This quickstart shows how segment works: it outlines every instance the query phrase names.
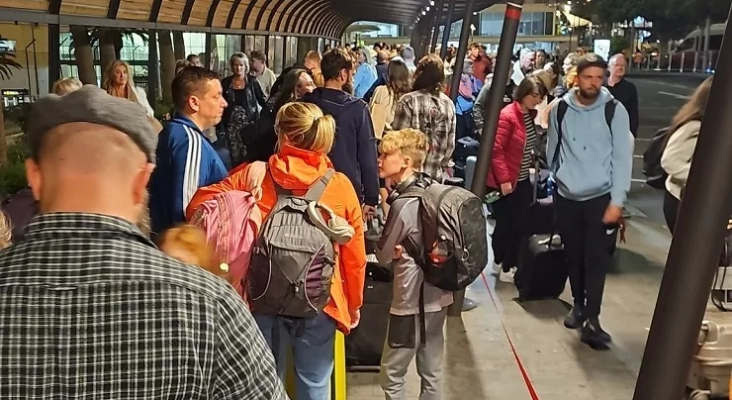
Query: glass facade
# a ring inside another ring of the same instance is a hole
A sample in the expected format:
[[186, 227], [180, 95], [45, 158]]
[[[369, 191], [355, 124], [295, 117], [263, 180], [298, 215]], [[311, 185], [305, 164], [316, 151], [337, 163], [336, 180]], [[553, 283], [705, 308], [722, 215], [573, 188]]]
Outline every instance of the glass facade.
[[378, 30], [358, 32], [362, 37], [370, 37], [374, 38], [379, 37], [399, 37], [400, 33], [398, 25], [367, 21], [360, 21], [353, 24], [354, 25], [361, 25], [378, 28]]
[[[551, 12], [524, 12], [521, 16], [518, 31], [518, 36], [545, 36], [554, 34], [554, 14]], [[480, 18], [480, 36], [500, 36], [503, 26], [504, 12], [482, 12]]]

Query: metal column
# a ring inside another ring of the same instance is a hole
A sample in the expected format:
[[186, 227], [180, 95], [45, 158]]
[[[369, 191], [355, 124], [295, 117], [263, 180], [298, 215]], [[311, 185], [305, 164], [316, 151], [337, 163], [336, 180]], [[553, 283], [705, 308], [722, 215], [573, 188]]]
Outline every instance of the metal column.
[[440, 30], [440, 21], [442, 17], [444, 5], [446, 0], [436, 0], [436, 4], [434, 12], [434, 20], [432, 32], [432, 35], [429, 52], [432, 53], [436, 52], [436, 48], [439, 36]]
[[463, 69], [465, 57], [467, 53], [468, 42], [470, 34], [470, 23], [475, 2], [475, 0], [467, 0], [466, 3], [465, 14], [461, 28], [461, 31], [458, 50], [456, 57], [455, 66], [454, 65], [450, 93], [450, 98], [454, 101], [457, 96], [459, 88], [459, 84]]
[[[452, 80], [450, 88], [450, 98], [455, 101], [458, 93], [460, 80], [464, 64], [464, 59], [466, 55], [468, 43], [468, 37], [470, 33], [470, 22], [475, 2], [475, 0], [467, 0], [466, 4], [465, 15], [461, 29], [460, 41], [455, 64], [453, 71]], [[448, 307], [448, 316], [460, 316], [464, 309], [465, 289], [454, 293], [454, 301], [452, 305]], [[471, 309], [475, 307], [475, 303], [470, 301]], [[448, 30], [447, 34], [450, 35]]]
[[[658, 297], [633, 400], [665, 400], [683, 397], [686, 382], [713, 280], [717, 267], [731, 207], [732, 187], [728, 172], [732, 167], [732, 158], [728, 157], [732, 149], [732, 115], [729, 111], [732, 107], [732, 76], [719, 72], [714, 78], [694, 155], [684, 196], [681, 206]], [[732, 63], [732, 25], [727, 24], [717, 63], [724, 68]]]
[[[502, 107], [504, 90], [508, 81], [508, 75], [511, 65], [511, 59], [523, 5], [523, 0], [507, 2], [502, 33], [500, 38], [494, 75], [489, 92], [488, 99], [484, 113], [484, 122], [479, 153], [471, 186], [471, 190], [478, 196], [482, 198], [486, 191], [486, 180], [491, 158], [500, 111]], [[455, 98], [457, 94], [457, 88], [463, 64], [465, 41], [462, 37], [467, 26], [463, 23], [463, 29], [461, 33], [461, 46], [463, 50], [462, 57], [457, 60], [451, 90], [451, 98]], [[455, 302], [448, 310], [448, 316], [458, 316], [463, 307], [462, 303], [464, 296], [464, 290], [455, 294]], [[470, 19], [468, 12], [472, 13], [472, 10], [468, 10], [464, 21]], [[460, 63], [459, 70], [457, 63]]]
[[508, 81], [512, 55], [524, 1], [520, 0], [507, 1], [502, 32], [498, 48], [493, 78], [483, 113], [484, 117], [484, 122], [480, 144], [479, 153], [471, 186], [473, 193], [482, 198], [486, 193], [486, 180], [491, 161], [499, 115], [502, 108], [504, 91]]
[[54, 24], [48, 26], [48, 69], [48, 77], [49, 75], [48, 83], [49, 87], [48, 92], [52, 92], [53, 86], [56, 81], [60, 79], [61, 75], [60, 56], [60, 32], [59, 25], [52, 25]]
[[443, 35], [441, 45], [440, 57], [444, 60], [447, 54], [448, 41], [449, 41], [451, 30], [452, 21], [456, 0], [443, 0], [448, 2], [448, 9], [446, 18], [446, 22], [443, 29]]
[[149, 104], [155, 107], [158, 98], [159, 76], [159, 61], [158, 48], [157, 31], [151, 29], [148, 33], [148, 44], [149, 48], [148, 61], [147, 95]]

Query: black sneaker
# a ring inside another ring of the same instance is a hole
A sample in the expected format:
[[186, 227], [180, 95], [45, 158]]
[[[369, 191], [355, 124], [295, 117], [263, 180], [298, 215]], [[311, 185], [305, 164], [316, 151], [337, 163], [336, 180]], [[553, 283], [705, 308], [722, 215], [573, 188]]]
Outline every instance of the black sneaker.
[[605, 349], [611, 341], [611, 336], [603, 330], [597, 318], [592, 318], [585, 323], [582, 330], [581, 341], [589, 345], [595, 349]]
[[580, 329], [585, 321], [585, 317], [583, 315], [583, 306], [579, 304], [575, 304], [568, 315], [564, 318], [564, 326], [569, 329]]

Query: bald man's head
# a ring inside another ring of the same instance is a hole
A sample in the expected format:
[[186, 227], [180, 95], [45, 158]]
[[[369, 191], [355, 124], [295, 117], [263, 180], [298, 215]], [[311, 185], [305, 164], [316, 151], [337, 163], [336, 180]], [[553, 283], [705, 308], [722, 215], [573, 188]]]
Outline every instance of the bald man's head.
[[29, 182], [37, 199], [41, 202], [41, 211], [53, 211], [59, 208], [68, 211], [69, 207], [80, 212], [97, 210], [101, 208], [115, 215], [114, 208], [120, 209], [117, 215], [123, 216], [133, 212], [135, 206], [143, 202], [145, 190], [153, 165], [148, 163], [146, 155], [128, 135], [111, 127], [82, 122], [75, 122], [60, 125], [48, 131], [40, 144], [37, 159], [29, 159], [26, 163], [26, 170]]

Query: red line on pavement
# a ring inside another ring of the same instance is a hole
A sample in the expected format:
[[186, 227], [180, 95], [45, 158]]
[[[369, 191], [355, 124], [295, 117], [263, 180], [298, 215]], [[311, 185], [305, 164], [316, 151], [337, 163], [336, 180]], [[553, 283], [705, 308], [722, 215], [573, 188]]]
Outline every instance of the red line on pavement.
[[508, 341], [511, 350], [521, 375], [527, 389], [532, 400], [539, 400], [539, 398], [524, 366], [512, 341], [508, 331], [493, 293], [486, 278], [484, 273], [481, 274], [483, 282], [489, 293], [490, 298], [496, 310], [504, 332]]

